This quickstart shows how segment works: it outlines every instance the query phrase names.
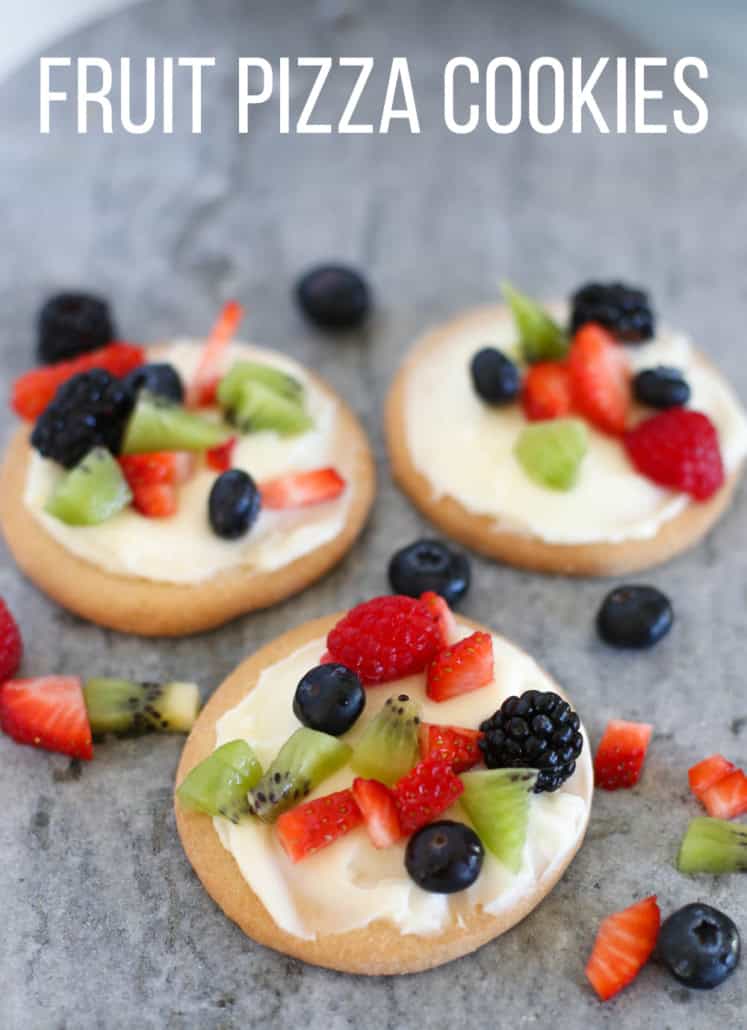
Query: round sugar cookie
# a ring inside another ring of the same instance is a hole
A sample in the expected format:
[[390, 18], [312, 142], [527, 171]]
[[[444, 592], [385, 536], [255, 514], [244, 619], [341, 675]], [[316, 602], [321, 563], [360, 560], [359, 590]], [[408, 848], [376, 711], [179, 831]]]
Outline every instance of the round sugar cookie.
[[[467, 915], [462, 926], [454, 924], [435, 934], [402, 933], [392, 922], [381, 919], [354, 930], [306, 939], [284, 931], [276, 922], [243, 877], [233, 856], [222, 844], [209, 816], [185, 809], [175, 797], [176, 823], [184, 850], [203, 886], [223, 912], [256, 942], [309, 963], [348, 973], [375, 975], [402, 974], [426, 970], [465, 955], [503, 933], [525, 918], [558, 882], [583, 842], [589, 819], [594, 779], [587, 735], [576, 771], [586, 814], [570, 849], [546, 869], [533, 886], [495, 916], [477, 907]], [[241, 663], [213, 694], [202, 711], [184, 747], [176, 775], [177, 787], [196, 765], [210, 755], [215, 746], [217, 720], [238, 704], [257, 684], [261, 673], [318, 638], [323, 639], [344, 613], [339, 613], [306, 623], [281, 635]], [[563, 694], [546, 673], [541, 670], [547, 688]], [[460, 616], [459, 621], [475, 630], [486, 628]], [[367, 689], [383, 691], [386, 684]]]
[[[446, 490], [438, 491], [416, 463], [408, 443], [406, 412], [408, 391], [424, 362], [463, 333], [474, 333], [476, 342], [474, 351], [491, 344], [491, 333], [497, 321], [510, 318], [503, 305], [486, 305], [466, 312], [446, 323], [429, 330], [414, 345], [396, 375], [387, 397], [385, 413], [385, 433], [394, 479], [409, 498], [424, 515], [448, 536], [489, 557], [517, 567], [539, 572], [579, 576], [611, 576], [634, 572], [663, 563], [697, 543], [711, 528], [728, 507], [741, 474], [743, 458], [729, 472], [723, 487], [706, 502], [689, 502], [678, 513], [663, 520], [652, 535], [621, 539], [566, 543], [547, 541], [535, 533], [500, 526], [500, 514], [481, 514], [469, 509]], [[715, 376], [716, 372], [701, 354], [693, 352], [693, 365], [705, 367]], [[443, 420], [449, 420], [449, 411], [443, 411]], [[470, 376], [465, 362], [464, 376]]]

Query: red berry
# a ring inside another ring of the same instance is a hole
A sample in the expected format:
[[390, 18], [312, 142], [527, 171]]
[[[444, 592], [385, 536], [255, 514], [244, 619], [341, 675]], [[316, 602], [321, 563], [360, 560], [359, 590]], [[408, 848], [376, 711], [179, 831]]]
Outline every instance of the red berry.
[[393, 792], [403, 834], [409, 835], [434, 820], [453, 804], [463, 792], [464, 786], [461, 780], [455, 774], [449, 761], [427, 760], [419, 763], [395, 784]]
[[607, 434], [620, 435], [625, 429], [632, 400], [629, 368], [624, 352], [609, 332], [595, 323], [587, 323], [578, 330], [573, 339], [568, 359], [573, 407], [596, 427]]
[[380, 848], [387, 847], [399, 840], [402, 834], [398, 813], [393, 794], [388, 787], [376, 780], [357, 778], [353, 782], [352, 791], [354, 798], [361, 812], [370, 838], [375, 847]]
[[326, 502], [334, 499], [342, 493], [346, 485], [345, 481], [334, 468], [328, 467], [286, 475], [261, 483], [260, 490], [263, 507], [270, 509], [296, 508]]
[[654, 949], [659, 932], [662, 917], [654, 894], [624, 910], [608, 916], [601, 924], [585, 972], [594, 989], [601, 1000], [606, 1001], [630, 983], [649, 959]]
[[88, 760], [93, 757], [92, 737], [80, 680], [76, 677], [49, 676], [34, 679], [10, 680], [0, 687], [0, 728], [18, 742]]
[[229, 301], [223, 307], [207, 341], [203, 348], [195, 375], [187, 390], [186, 399], [187, 406], [194, 407], [213, 404], [220, 379], [220, 370], [225, 350], [234, 337], [239, 324], [243, 316], [243, 308], [235, 301]]
[[171, 483], [143, 483], [132, 486], [133, 502], [134, 507], [143, 515], [150, 518], [165, 518], [174, 515], [178, 509], [178, 498], [176, 489]]
[[239, 438], [232, 436], [223, 443], [206, 451], [206, 460], [209, 467], [218, 472], [223, 472], [228, 470], [232, 467], [233, 454]]
[[479, 688], [491, 682], [494, 674], [492, 640], [490, 634], [478, 631], [449, 648], [438, 653], [428, 668], [426, 690], [428, 697], [435, 701], [444, 701]]
[[364, 819], [350, 789], [345, 789], [304, 803], [281, 815], [277, 820], [276, 829], [280, 842], [288, 855], [294, 863], [324, 848], [360, 824]]
[[747, 777], [741, 769], [735, 769], [718, 780], [702, 792], [700, 799], [709, 815], [719, 819], [731, 819], [747, 812]]
[[0, 598], [0, 684], [14, 676], [21, 662], [23, 648], [21, 635], [16, 621], [4, 601]]
[[570, 413], [572, 406], [570, 379], [568, 369], [565, 365], [557, 362], [541, 362], [530, 366], [524, 381], [522, 391], [522, 406], [527, 419], [531, 421], [539, 421], [562, 417]]
[[639, 780], [653, 729], [651, 725], [612, 719], [608, 724], [599, 745], [594, 764], [596, 786], [608, 790], [633, 787]]
[[399, 595], [391, 595], [373, 599], [357, 606], [345, 615], [330, 632], [327, 639], [327, 647], [333, 661], [342, 663], [356, 672], [364, 684], [378, 684], [406, 677], [423, 671], [440, 648], [440, 631], [437, 623], [426, 606], [416, 599]]
[[419, 735], [421, 757], [424, 760], [428, 759], [448, 762], [455, 773], [464, 772], [480, 762], [483, 756], [478, 744], [483, 735], [480, 731], [454, 726], [446, 726], [423, 723], [420, 728]]
[[76, 374], [96, 368], [103, 368], [116, 377], [122, 377], [145, 362], [145, 354], [142, 347], [124, 343], [112, 343], [100, 349], [86, 353], [74, 359], [30, 370], [14, 382], [11, 404], [18, 415], [29, 420], [37, 418], [52, 400], [58, 388]]
[[437, 620], [441, 637], [441, 647], [446, 649], [457, 637], [457, 626], [455, 617], [444, 597], [432, 591], [426, 591], [420, 597], [420, 601], [427, 606]]
[[687, 493], [700, 502], [707, 500], [723, 485], [725, 477], [717, 430], [706, 415], [689, 409], [671, 408], [642, 421], [625, 435], [624, 442], [629, 457], [639, 473], [663, 487]]
[[712, 786], [736, 770], [736, 766], [719, 754], [714, 754], [694, 765], [688, 771], [688, 779], [691, 791], [698, 799], [702, 800], [703, 794]]

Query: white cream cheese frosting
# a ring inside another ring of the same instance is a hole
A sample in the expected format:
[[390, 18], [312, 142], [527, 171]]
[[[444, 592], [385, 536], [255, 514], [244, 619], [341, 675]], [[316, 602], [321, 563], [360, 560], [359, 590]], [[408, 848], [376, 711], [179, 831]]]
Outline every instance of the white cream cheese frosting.
[[[556, 793], [532, 795], [528, 832], [521, 870], [514, 875], [487, 851], [480, 876], [468, 890], [448, 896], [424, 891], [409, 878], [404, 865], [405, 841], [384, 849], [375, 849], [361, 826], [326, 848], [294, 865], [282, 850], [273, 827], [251, 818], [237, 825], [219, 816], [213, 820], [218, 837], [236, 861], [242, 875], [281, 930], [303, 939], [347, 932], [381, 919], [390, 922], [404, 934], [435, 935], [451, 925], [461, 925], [477, 907], [496, 915], [539, 885], [573, 852], [586, 825], [592, 788], [592, 773], [588, 741], [584, 732], [584, 749], [572, 777]], [[391, 695], [404, 692], [421, 703], [423, 721], [475, 728], [509, 696], [530, 689], [553, 690], [553, 683], [534, 661], [505, 640], [493, 636], [495, 679], [490, 685], [439, 704], [426, 698], [424, 674], [366, 689], [366, 709], [345, 739], [353, 747], [363, 728]], [[264, 670], [257, 684], [238, 705], [224, 714], [216, 724], [216, 746], [238, 738], [246, 739], [266, 769], [288, 737], [300, 726], [291, 708], [297, 683], [317, 663], [327, 647], [322, 637]], [[348, 765], [323, 782], [309, 797], [319, 797], [350, 786], [355, 775]], [[458, 803], [442, 817], [469, 822]], [[460, 637], [472, 631], [461, 624]]]
[[[435, 498], [450, 495], [472, 514], [493, 517], [496, 528], [535, 536], [546, 542], [567, 545], [652, 538], [663, 523], [677, 515], [693, 502], [687, 495], [663, 489], [636, 472], [621, 443], [589, 426], [589, 446], [575, 487], [566, 492], [547, 489], [531, 480], [514, 456], [514, 443], [527, 422], [519, 404], [493, 408], [481, 401], [473, 388], [469, 371], [470, 359], [481, 347], [492, 345], [511, 354], [516, 350], [516, 332], [508, 313], [503, 317], [466, 319], [434, 345], [419, 355], [405, 385], [405, 433], [410, 456], [419, 473], [429, 482]], [[633, 372], [658, 365], [674, 366], [684, 372], [693, 393], [689, 406], [708, 415], [717, 427], [726, 473], [734, 472], [747, 454], [747, 419], [737, 397], [717, 371], [700, 360], [686, 336], [662, 329], [654, 340], [641, 345], [624, 347]]]
[[[217, 475], [199, 459], [194, 474], [179, 489], [178, 513], [166, 519], [145, 518], [130, 506], [99, 526], [72, 527], [44, 512], [44, 507], [64, 469], [33, 451], [29, 462], [24, 501], [32, 516], [42, 523], [47, 532], [73, 554], [115, 574], [173, 583], [197, 583], [226, 570], [245, 566], [248, 572], [276, 570], [333, 539], [344, 527], [351, 496], [349, 487], [334, 501], [295, 510], [279, 511], [262, 510], [257, 521], [244, 537], [234, 541], [220, 539], [210, 528], [207, 511], [208, 495]], [[352, 473], [350, 454], [346, 452], [336, 402], [313, 382], [301, 365], [289, 358], [250, 344], [231, 344], [223, 359], [224, 372], [240, 359], [260, 361], [290, 373], [304, 384], [307, 409], [313, 419], [313, 428], [299, 435], [284, 437], [270, 430], [238, 436], [232, 466], [248, 471], [257, 482], [292, 472], [333, 465], [348, 482]], [[160, 347], [158, 360], [173, 364], [185, 383], [190, 381], [198, 364], [202, 343], [184, 340]]]

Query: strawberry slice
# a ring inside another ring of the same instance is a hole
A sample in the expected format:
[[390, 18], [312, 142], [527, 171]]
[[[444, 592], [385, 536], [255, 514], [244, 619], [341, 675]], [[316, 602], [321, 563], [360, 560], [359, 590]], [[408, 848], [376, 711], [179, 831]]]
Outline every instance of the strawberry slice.
[[346, 482], [333, 467], [328, 467], [303, 472], [293, 473], [260, 483], [262, 506], [269, 509], [282, 509], [295, 508], [313, 505], [333, 500], [345, 490]]
[[302, 804], [281, 815], [277, 820], [276, 829], [281, 844], [291, 860], [295, 863], [324, 848], [359, 825], [364, 819], [350, 789], [346, 789]]
[[700, 799], [709, 815], [715, 818], [724, 819], [731, 819], [747, 812], [747, 777], [742, 770], [736, 769], [718, 780], [702, 792]]
[[229, 301], [223, 307], [202, 351], [196, 372], [187, 390], [185, 402], [188, 407], [204, 406], [214, 404], [217, 387], [221, 377], [221, 365], [225, 349], [234, 337], [244, 313], [242, 306], [237, 301]]
[[494, 674], [492, 641], [489, 633], [478, 631], [437, 654], [427, 669], [426, 693], [432, 700], [441, 702], [479, 688], [491, 682]]
[[194, 460], [192, 455], [186, 452], [172, 452], [164, 451], [120, 456], [119, 462], [129, 486], [133, 489], [139, 486], [163, 483], [174, 485], [186, 481], [191, 472]]
[[229, 470], [232, 464], [233, 455], [238, 439], [235, 435], [228, 438], [225, 442], [207, 450], [205, 455], [208, 466], [219, 473]]
[[369, 837], [376, 848], [388, 847], [401, 838], [402, 834], [397, 808], [392, 793], [388, 787], [376, 780], [357, 777], [352, 784], [352, 793], [364, 820]]
[[524, 412], [529, 421], [539, 421], [563, 417], [572, 411], [571, 383], [568, 369], [565, 364], [557, 362], [541, 362], [530, 366], [523, 383], [521, 400]]
[[455, 802], [464, 790], [464, 784], [455, 774], [449, 761], [427, 760], [419, 763], [395, 784], [393, 793], [403, 834], [410, 835], [435, 819]]
[[26, 419], [33, 420], [41, 414], [53, 398], [58, 388], [78, 373], [101, 367], [119, 379], [144, 363], [145, 353], [142, 347], [126, 343], [113, 343], [73, 359], [30, 370], [18, 378], [13, 385], [11, 403], [16, 413]]
[[455, 773], [467, 771], [482, 760], [482, 752], [479, 747], [479, 741], [483, 735], [480, 731], [454, 726], [422, 723], [419, 732], [420, 753], [423, 760], [429, 759], [448, 762]]
[[605, 1001], [612, 997], [633, 980], [651, 956], [658, 937], [661, 921], [661, 916], [656, 897], [653, 895], [621, 911], [613, 914], [604, 919], [599, 928], [592, 951], [585, 970], [586, 975], [600, 999]]
[[133, 495], [133, 505], [140, 514], [150, 518], [166, 518], [175, 514], [178, 509], [178, 498], [176, 488], [171, 483], [155, 482], [153, 483], [139, 483], [131, 487]]
[[0, 687], [0, 728], [17, 742], [87, 760], [93, 757], [92, 737], [80, 679], [76, 677], [50, 676], [31, 679], [9, 680]]
[[433, 591], [426, 591], [418, 598], [427, 606], [434, 616], [439, 627], [441, 638], [441, 647], [446, 648], [457, 639], [458, 633], [456, 620], [445, 599]]
[[594, 764], [596, 786], [608, 790], [633, 787], [639, 780], [653, 729], [652, 725], [612, 719], [608, 724], [599, 745]]
[[711, 787], [731, 773], [735, 771], [737, 767], [720, 754], [714, 754], [691, 767], [688, 771], [688, 778], [691, 791], [701, 801], [705, 793]]
[[624, 432], [632, 400], [629, 369], [624, 352], [609, 332], [596, 323], [586, 323], [574, 335], [569, 357], [570, 382], [574, 408], [602, 432], [618, 436]]

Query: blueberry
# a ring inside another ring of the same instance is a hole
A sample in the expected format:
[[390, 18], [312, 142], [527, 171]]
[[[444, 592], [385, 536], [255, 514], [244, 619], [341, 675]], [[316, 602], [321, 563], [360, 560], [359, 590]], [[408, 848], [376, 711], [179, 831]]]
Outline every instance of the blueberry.
[[226, 539], [235, 539], [244, 535], [257, 519], [261, 506], [260, 493], [252, 477], [241, 469], [231, 469], [218, 476], [211, 489], [208, 502], [209, 519], [214, 532], [219, 536]]
[[365, 705], [365, 694], [358, 676], [344, 664], [330, 663], [315, 667], [305, 674], [298, 684], [294, 697], [293, 710], [296, 717], [302, 724], [312, 729], [338, 737], [349, 730], [359, 717]]
[[605, 597], [597, 616], [597, 626], [599, 634], [604, 641], [616, 647], [641, 649], [651, 647], [664, 637], [672, 627], [674, 615], [670, 601], [665, 595], [654, 587], [641, 585], [626, 585], [614, 589]]
[[633, 386], [635, 398], [642, 404], [659, 409], [685, 406], [689, 401], [691, 394], [690, 388], [681, 371], [675, 368], [664, 366], [659, 366], [641, 371], [634, 377]]
[[455, 551], [440, 541], [432, 539], [421, 539], [397, 551], [391, 558], [388, 571], [390, 583], [395, 593], [418, 597], [425, 591], [433, 591], [439, 594], [451, 605], [459, 601], [468, 590], [471, 578], [469, 562], [464, 554]]
[[428, 824], [413, 835], [406, 846], [405, 865], [408, 873], [417, 885], [430, 892], [446, 894], [461, 891], [472, 885], [480, 874], [484, 856], [484, 848], [477, 834], [465, 824], [447, 819]]
[[136, 368], [126, 376], [125, 380], [136, 392], [144, 388], [152, 394], [164, 397], [180, 404], [184, 402], [184, 389], [182, 381], [178, 373], [171, 364], [163, 363], [149, 363]]
[[735, 970], [740, 958], [740, 937], [736, 926], [731, 918], [713, 907], [699, 903], [691, 903], [676, 911], [665, 920], [661, 928], [657, 948], [657, 956], [677, 980], [691, 988], [708, 989], [718, 986]]
[[302, 310], [314, 324], [327, 329], [352, 329], [360, 326], [368, 314], [370, 307], [370, 292], [366, 282], [358, 272], [347, 266], [329, 264], [315, 267], [302, 276], [296, 287], [297, 295]]
[[104, 346], [115, 338], [116, 331], [108, 304], [104, 299], [94, 295], [78, 292], [65, 292], [50, 297], [41, 308], [37, 319], [38, 337], [37, 352], [40, 362], [51, 363], [69, 359]]
[[472, 359], [470, 369], [474, 389], [483, 401], [493, 405], [503, 405], [514, 401], [519, 394], [521, 383], [519, 369], [509, 358], [496, 348], [486, 347], [476, 353]]

